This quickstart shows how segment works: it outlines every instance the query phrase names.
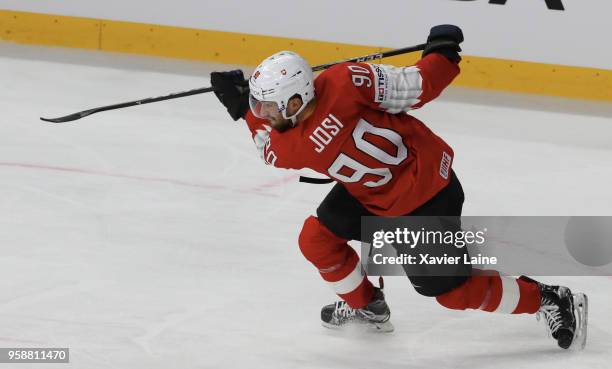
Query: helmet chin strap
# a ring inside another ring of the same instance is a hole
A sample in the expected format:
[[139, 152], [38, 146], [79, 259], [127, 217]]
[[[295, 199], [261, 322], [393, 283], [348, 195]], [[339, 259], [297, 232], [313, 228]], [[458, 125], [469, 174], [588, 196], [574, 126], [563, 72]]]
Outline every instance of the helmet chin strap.
[[297, 124], [297, 112], [296, 114], [289, 118], [291, 120], [292, 124], [292, 125], [294, 128]]
[[286, 108], [283, 112], [283, 116], [285, 119], [289, 119], [292, 123], [292, 125], [294, 128], [297, 124], [298, 123], [297, 118], [300, 113], [304, 110], [307, 105], [308, 104], [302, 104], [300, 108], [298, 109], [296, 113], [295, 113], [291, 116], [290, 117], [285, 114], [287, 110]]

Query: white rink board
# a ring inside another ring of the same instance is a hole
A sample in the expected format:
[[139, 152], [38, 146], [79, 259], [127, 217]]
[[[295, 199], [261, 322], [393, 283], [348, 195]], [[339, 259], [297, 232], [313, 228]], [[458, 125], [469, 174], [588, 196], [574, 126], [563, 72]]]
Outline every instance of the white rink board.
[[465, 31], [466, 41], [463, 48], [466, 55], [608, 69], [612, 69], [612, 49], [609, 38], [609, 19], [612, 14], [612, 2], [605, 0], [561, 0], [566, 11], [548, 10], [544, 0], [507, 0], [506, 5], [490, 4], [485, 0], [464, 1], [454, 0], [391, 0], [378, 2], [361, 0], [347, 1], [316, 0], [293, 2], [274, 0], [262, 0], [252, 3], [237, 0], [211, 1], [189, 0], [157, 1], [153, 3], [145, 0], [2, 0], [0, 7], [5, 9], [138, 22], [185, 27], [328, 41], [373, 46], [400, 47], [422, 42], [433, 25], [447, 23], [459, 24]]

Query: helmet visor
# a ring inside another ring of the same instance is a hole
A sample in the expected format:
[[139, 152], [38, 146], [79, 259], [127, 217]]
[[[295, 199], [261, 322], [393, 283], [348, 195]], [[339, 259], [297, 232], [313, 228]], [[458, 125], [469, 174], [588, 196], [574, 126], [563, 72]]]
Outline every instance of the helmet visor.
[[283, 110], [279, 107], [277, 102], [273, 101], [261, 101], [256, 98], [251, 94], [249, 94], [249, 102], [250, 108], [252, 112], [256, 117], [265, 119], [267, 118], [276, 116], [279, 113]]

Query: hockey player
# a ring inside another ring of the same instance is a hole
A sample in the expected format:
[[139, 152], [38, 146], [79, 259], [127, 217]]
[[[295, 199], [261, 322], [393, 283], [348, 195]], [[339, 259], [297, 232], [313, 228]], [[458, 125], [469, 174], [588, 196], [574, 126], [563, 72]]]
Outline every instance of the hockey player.
[[[370, 282], [361, 267], [358, 255], [346, 242], [360, 239], [360, 216], [460, 216], [464, 199], [462, 187], [452, 168], [453, 148], [406, 111], [419, 108], [437, 97], [459, 73], [461, 29], [450, 24], [431, 28], [422, 57], [414, 66], [400, 67], [362, 63], [340, 63], [323, 72], [315, 79], [308, 63], [297, 54], [287, 51], [277, 53], [264, 60], [254, 71], [247, 84], [241, 71], [213, 72], [210, 79], [215, 93], [234, 120], [245, 118], [261, 157], [266, 163], [281, 168], [298, 169], [309, 168], [333, 178], [337, 183], [318, 208], [317, 215], [306, 218], [299, 239], [299, 246], [303, 254], [317, 269], [321, 276], [335, 291], [342, 300], [322, 308], [321, 319], [326, 327], [339, 327], [351, 321], [363, 322], [383, 331], [391, 331], [390, 311], [382, 291]], [[566, 349], [573, 345], [583, 346], [586, 333], [586, 296], [572, 294], [567, 287], [546, 285], [525, 277], [517, 278], [473, 271], [464, 264], [452, 275], [416, 276], [406, 272], [418, 294], [435, 298], [442, 306], [452, 309], [471, 309], [512, 314], [539, 314], [545, 318], [550, 332], [560, 347]], [[466, 248], [456, 249], [459, 256]]]

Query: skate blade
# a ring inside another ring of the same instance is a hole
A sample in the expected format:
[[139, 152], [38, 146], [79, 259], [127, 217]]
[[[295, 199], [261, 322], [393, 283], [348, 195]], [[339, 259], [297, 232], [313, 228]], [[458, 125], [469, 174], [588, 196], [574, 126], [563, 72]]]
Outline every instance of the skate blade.
[[569, 349], [578, 351], [584, 349], [586, 345], [587, 336], [588, 320], [588, 297], [582, 293], [578, 293], [573, 295], [574, 305], [574, 311], [576, 319], [576, 328], [574, 333], [574, 337], [571, 345]]
[[323, 327], [330, 329], [342, 331], [353, 330], [370, 332], [379, 333], [389, 333], [394, 331], [394, 327], [390, 321], [388, 321], [381, 323], [369, 323], [353, 322], [347, 323], [343, 325], [337, 325], [324, 322], [321, 322]]

